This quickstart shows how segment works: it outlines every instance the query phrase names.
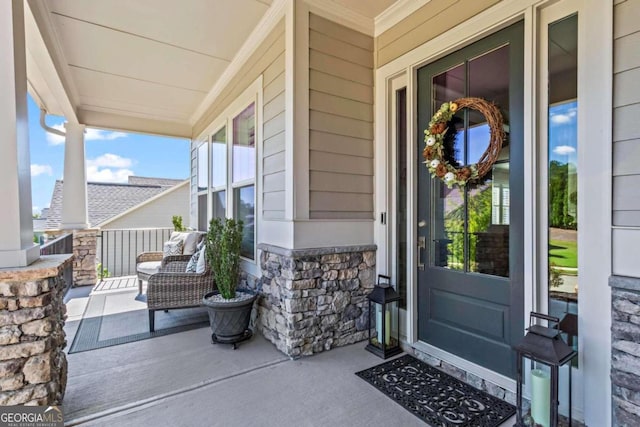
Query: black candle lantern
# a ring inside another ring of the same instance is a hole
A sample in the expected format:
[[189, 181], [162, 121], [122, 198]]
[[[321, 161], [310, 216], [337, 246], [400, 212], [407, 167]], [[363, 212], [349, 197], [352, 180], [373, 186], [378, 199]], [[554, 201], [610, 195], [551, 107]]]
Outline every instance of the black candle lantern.
[[[517, 414], [516, 427], [531, 426], [557, 427], [559, 419], [559, 380], [560, 368], [566, 365], [568, 372], [568, 395], [565, 400], [568, 404], [568, 411], [569, 425], [571, 425], [571, 366], [570, 361], [578, 354], [562, 340], [558, 318], [533, 312], [530, 315], [530, 325], [527, 333], [521, 342], [513, 348], [517, 351]], [[531, 410], [529, 414], [523, 414], [523, 366], [527, 366], [523, 362], [524, 358], [529, 359], [529, 375], [531, 386]], [[549, 327], [533, 324], [535, 318], [548, 321]]]
[[399, 337], [399, 306], [400, 296], [390, 284], [390, 276], [378, 275], [378, 283], [368, 297], [369, 301], [369, 342], [366, 349], [384, 359], [402, 353]]

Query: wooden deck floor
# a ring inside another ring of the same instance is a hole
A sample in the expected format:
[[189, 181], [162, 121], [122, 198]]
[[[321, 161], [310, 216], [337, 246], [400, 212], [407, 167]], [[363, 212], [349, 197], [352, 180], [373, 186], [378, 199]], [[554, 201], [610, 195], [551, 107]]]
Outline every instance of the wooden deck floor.
[[105, 278], [98, 282], [93, 289], [94, 292], [98, 291], [121, 290], [128, 288], [134, 288], [138, 286], [137, 281], [137, 276], [121, 276], [119, 277], [115, 277]]

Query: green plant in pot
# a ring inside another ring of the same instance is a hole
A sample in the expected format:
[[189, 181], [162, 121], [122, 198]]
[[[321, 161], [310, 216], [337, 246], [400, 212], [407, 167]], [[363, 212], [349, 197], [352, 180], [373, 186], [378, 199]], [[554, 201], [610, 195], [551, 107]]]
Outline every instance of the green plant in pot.
[[210, 226], [206, 236], [206, 256], [218, 290], [207, 294], [203, 299], [203, 304], [208, 310], [212, 333], [212, 342], [217, 343], [231, 343], [236, 349], [236, 343], [243, 341], [251, 337], [251, 332], [248, 328], [252, 309], [256, 296], [254, 292], [247, 290], [237, 290], [240, 268], [240, 253], [243, 234], [243, 222], [232, 219], [222, 219], [215, 218], [210, 221]]

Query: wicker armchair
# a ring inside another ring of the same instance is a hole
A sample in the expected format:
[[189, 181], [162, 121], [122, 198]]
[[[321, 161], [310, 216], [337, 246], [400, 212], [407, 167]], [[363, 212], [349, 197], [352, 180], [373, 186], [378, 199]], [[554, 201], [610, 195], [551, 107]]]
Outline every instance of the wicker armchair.
[[189, 255], [167, 256], [162, 262], [159, 273], [151, 275], [148, 280], [147, 295], [147, 301], [149, 316], [150, 332], [154, 332], [155, 316], [155, 311], [199, 306], [204, 295], [216, 289], [212, 273], [207, 265], [205, 273], [185, 273], [186, 266], [190, 257]]
[[[136, 269], [138, 281], [139, 294], [142, 294], [143, 288], [143, 281], [147, 281], [151, 275], [157, 273], [161, 261], [163, 261], [163, 251], [157, 252], [144, 252], [139, 254], [136, 258]], [[175, 258], [174, 256], [170, 257], [172, 261], [188, 261], [192, 255], [178, 255], [179, 258]], [[199, 243], [204, 238], [205, 234], [204, 232], [198, 232], [200, 235], [196, 242]], [[141, 268], [141, 264], [146, 263], [146, 268]]]

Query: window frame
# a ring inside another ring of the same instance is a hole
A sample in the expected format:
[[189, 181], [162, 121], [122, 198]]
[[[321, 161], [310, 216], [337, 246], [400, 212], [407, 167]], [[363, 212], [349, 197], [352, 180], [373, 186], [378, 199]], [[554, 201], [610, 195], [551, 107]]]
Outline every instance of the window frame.
[[[199, 141], [196, 150], [204, 143], [208, 143], [207, 180], [207, 191], [198, 191], [196, 185], [196, 197], [207, 194], [207, 224], [213, 218], [213, 194], [220, 191], [226, 191], [225, 198], [225, 218], [236, 218], [234, 194], [235, 189], [253, 185], [254, 189], [254, 236], [253, 259], [241, 256], [241, 269], [257, 277], [260, 276], [258, 245], [261, 226], [261, 182], [258, 177], [262, 176], [262, 166], [259, 160], [262, 155], [262, 75], [251, 84], [208, 125], [195, 141]], [[233, 120], [252, 104], [254, 104], [255, 143], [254, 147], [255, 173], [253, 178], [233, 183], [233, 145], [234, 141], [233, 128]], [[213, 152], [212, 148], [213, 138], [222, 128], [226, 128], [226, 185], [211, 186]], [[200, 220], [198, 211], [198, 222]]]
[[[210, 182], [209, 172], [210, 172], [209, 166], [210, 156], [210, 152], [207, 139], [199, 138], [195, 144], [195, 151], [196, 173], [195, 181], [196, 213], [196, 221], [197, 229], [200, 229], [200, 200], [201, 196], [206, 196], [207, 225], [208, 223], [209, 201], [208, 190]], [[202, 166], [200, 160], [200, 149], [205, 145], [207, 149], [206, 157], [207, 173], [206, 179], [207, 185], [202, 191], [199, 184], [201, 169]]]

